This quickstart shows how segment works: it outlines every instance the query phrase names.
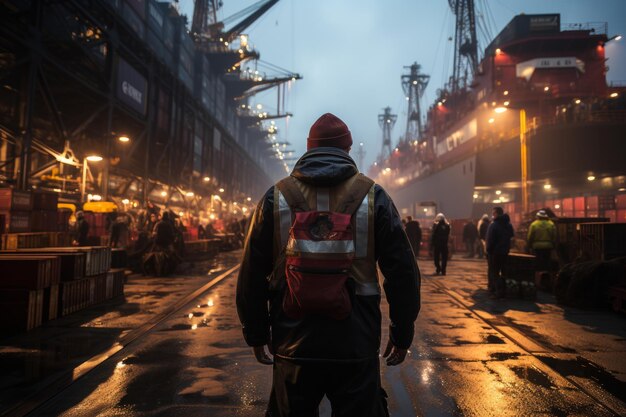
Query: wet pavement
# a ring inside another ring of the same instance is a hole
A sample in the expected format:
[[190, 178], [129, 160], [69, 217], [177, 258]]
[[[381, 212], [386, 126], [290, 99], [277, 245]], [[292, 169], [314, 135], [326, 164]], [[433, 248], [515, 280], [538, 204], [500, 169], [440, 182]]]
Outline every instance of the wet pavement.
[[[42, 416], [262, 416], [271, 384], [271, 368], [257, 364], [243, 342], [234, 304], [236, 273], [223, 273], [238, 262], [238, 252], [222, 255], [218, 265], [197, 265], [195, 270], [174, 278], [130, 278], [125, 300], [75, 315], [28, 334], [0, 340], [0, 398], [1, 410], [30, 396], [31, 415]], [[557, 306], [552, 295], [540, 292], [536, 300], [490, 300], [486, 292], [485, 262], [456, 258], [450, 262], [447, 277], [434, 276], [430, 260], [419, 260], [423, 274], [422, 309], [416, 327], [416, 338], [405, 363], [398, 367], [383, 367], [383, 384], [389, 394], [391, 414], [395, 417], [414, 416], [505, 416], [512, 415], [597, 416], [626, 415], [626, 317], [606, 311], [587, 311]], [[328, 403], [322, 403], [321, 416], [330, 416]], [[211, 282], [210, 289], [197, 290]]]

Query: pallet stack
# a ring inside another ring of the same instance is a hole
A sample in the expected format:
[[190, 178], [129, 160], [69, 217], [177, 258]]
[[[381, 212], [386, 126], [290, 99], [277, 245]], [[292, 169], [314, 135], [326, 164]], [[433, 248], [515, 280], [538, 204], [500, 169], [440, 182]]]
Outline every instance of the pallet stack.
[[54, 193], [41, 191], [20, 191], [3, 187], [0, 191], [0, 232], [2, 236], [0, 243], [0, 249], [4, 250], [28, 248], [41, 248], [51, 246], [69, 246], [71, 242], [69, 231], [69, 211], [57, 211], [58, 195]]
[[7, 251], [0, 251], [0, 268], [3, 272], [0, 278], [0, 310], [8, 312], [0, 317], [0, 329], [11, 331], [25, 331], [39, 326], [43, 322], [67, 315], [104, 301], [123, 295], [124, 289], [125, 273], [124, 269], [111, 269], [111, 249], [104, 247], [58, 248], [26, 249]]
[[12, 254], [0, 254], [0, 268], [3, 272], [0, 278], [0, 305], [3, 313], [0, 317], [0, 328], [11, 331], [18, 331], [29, 330], [41, 325], [44, 320], [56, 319], [58, 312], [58, 291], [61, 272], [61, 263], [59, 258], [55, 256], [20, 254]]

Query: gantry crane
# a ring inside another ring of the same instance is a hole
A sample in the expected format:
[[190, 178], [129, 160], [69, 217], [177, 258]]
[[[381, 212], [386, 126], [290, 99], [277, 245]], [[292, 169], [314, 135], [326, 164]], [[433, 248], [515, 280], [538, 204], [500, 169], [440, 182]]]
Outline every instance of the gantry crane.
[[386, 107], [383, 114], [379, 114], [378, 117], [379, 126], [380, 126], [383, 132], [382, 143], [381, 156], [381, 160], [385, 160], [391, 156], [391, 132], [395, 124], [397, 119], [397, 115], [391, 113], [391, 107]]
[[410, 66], [403, 67], [410, 70], [409, 73], [401, 76], [402, 86], [408, 102], [407, 121], [405, 137], [405, 141], [410, 142], [421, 139], [423, 131], [422, 126], [422, 120], [420, 104], [420, 100], [429, 82], [430, 76], [420, 73], [421, 66], [415, 62]]

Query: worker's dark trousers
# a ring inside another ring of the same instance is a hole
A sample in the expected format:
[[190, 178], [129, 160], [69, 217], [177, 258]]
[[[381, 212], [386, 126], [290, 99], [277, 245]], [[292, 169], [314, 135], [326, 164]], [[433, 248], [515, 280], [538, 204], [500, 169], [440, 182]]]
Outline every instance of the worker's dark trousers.
[[552, 249], [534, 249], [535, 259], [535, 271], [551, 271], [551, 255]]
[[437, 273], [441, 273], [446, 274], [447, 263], [448, 259], [448, 248], [447, 244], [445, 245], [434, 245], [434, 262]]
[[352, 363], [323, 363], [317, 362], [302, 364], [275, 357], [275, 362], [273, 368], [273, 385], [266, 417], [317, 417], [319, 404], [325, 394], [331, 403], [333, 417], [388, 417], [386, 395], [381, 386], [379, 360], [378, 358]]
[[494, 292], [499, 296], [503, 296], [505, 292], [505, 266], [507, 261], [508, 255], [504, 254], [492, 254], [488, 256], [488, 288], [490, 292]]

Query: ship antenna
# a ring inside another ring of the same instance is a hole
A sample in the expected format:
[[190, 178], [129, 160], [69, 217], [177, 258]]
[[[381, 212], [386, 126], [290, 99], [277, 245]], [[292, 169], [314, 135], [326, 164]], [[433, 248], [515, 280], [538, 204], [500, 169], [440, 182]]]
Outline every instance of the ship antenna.
[[422, 140], [423, 132], [422, 118], [420, 104], [420, 100], [429, 82], [430, 76], [420, 73], [421, 66], [415, 62], [410, 66], [403, 67], [410, 70], [409, 73], [401, 76], [402, 86], [408, 102], [407, 121], [405, 137], [405, 142], [412, 142], [416, 140]]
[[478, 52], [474, 0], [448, 0], [451, 8], [456, 17], [455, 32], [455, 47], [453, 69], [453, 73], [451, 83], [452, 94], [464, 88], [468, 85], [467, 79], [468, 75], [475, 75], [478, 64]]
[[383, 135], [381, 155], [381, 159], [383, 161], [391, 156], [391, 132], [394, 126], [397, 119], [397, 115], [391, 113], [391, 107], [387, 107], [383, 109], [384, 113], [378, 115], [378, 119], [379, 125], [383, 131]]

